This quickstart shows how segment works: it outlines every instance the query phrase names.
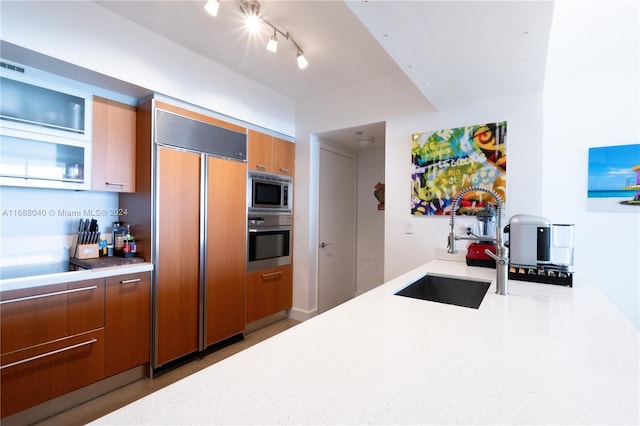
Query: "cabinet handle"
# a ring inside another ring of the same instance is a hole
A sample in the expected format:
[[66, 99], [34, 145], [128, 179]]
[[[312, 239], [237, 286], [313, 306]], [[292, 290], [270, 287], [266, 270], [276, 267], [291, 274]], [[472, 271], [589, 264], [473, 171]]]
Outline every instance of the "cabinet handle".
[[269, 278], [275, 276], [282, 275], [282, 271], [278, 271], [273, 273], [263, 274], [262, 276], [263, 280], [265, 278]]
[[127, 184], [123, 183], [111, 182], [105, 182], [106, 185], [114, 186], [118, 186], [123, 187]]
[[141, 281], [141, 278], [137, 278], [133, 279], [129, 279], [120, 281], [120, 284], [127, 284], [139, 282]]
[[280, 168], [279, 170], [282, 172], [288, 173], [289, 171], [289, 169], [287, 168]]
[[267, 169], [267, 166], [262, 164], [258, 164], [255, 166], [259, 169]]
[[38, 295], [28, 296], [19, 298], [0, 301], [0, 305], [5, 304], [36, 299], [66, 294], [97, 289], [97, 285], [92, 286], [84, 287], [81, 288], [72, 289], [55, 292]]
[[38, 355], [28, 358], [11, 363], [6, 365], [0, 366], [0, 370], [11, 367], [15, 366], [49, 356], [81, 347], [97, 342], [97, 339], [93, 338], [93, 339], [73, 345], [56, 350]]

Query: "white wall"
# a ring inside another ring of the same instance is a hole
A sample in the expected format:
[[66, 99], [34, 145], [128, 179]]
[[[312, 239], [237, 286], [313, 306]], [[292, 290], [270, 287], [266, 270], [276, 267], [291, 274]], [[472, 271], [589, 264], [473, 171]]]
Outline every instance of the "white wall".
[[378, 202], [374, 195], [375, 186], [378, 182], [385, 183], [385, 150], [381, 147], [359, 151], [357, 157], [358, 164], [357, 181], [357, 237], [356, 294], [361, 294], [376, 287], [384, 282], [384, 226], [385, 210], [378, 210]]
[[544, 109], [545, 132], [543, 140], [544, 194], [543, 215], [558, 223], [576, 223], [575, 278], [579, 285], [596, 285], [636, 327], [640, 326], [640, 207], [629, 207], [626, 213], [589, 211], [587, 204], [588, 148], [640, 143], [640, 35], [639, 31], [640, 7], [637, 1], [587, 1], [577, 2], [557, 0], [552, 29], [545, 84]]

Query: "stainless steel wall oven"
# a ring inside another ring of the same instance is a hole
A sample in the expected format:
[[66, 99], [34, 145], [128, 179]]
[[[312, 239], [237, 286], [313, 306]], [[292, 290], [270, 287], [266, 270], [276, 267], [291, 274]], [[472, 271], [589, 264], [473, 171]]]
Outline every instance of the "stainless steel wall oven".
[[253, 214], [249, 213], [248, 222], [247, 242], [248, 254], [247, 271], [251, 272], [291, 264], [292, 235], [291, 228], [292, 219], [291, 215], [275, 214], [276, 215], [262, 214]]

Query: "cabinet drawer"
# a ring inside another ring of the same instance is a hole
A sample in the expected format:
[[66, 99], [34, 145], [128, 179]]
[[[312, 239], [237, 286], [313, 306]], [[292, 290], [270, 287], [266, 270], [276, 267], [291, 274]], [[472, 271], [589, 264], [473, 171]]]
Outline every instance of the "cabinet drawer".
[[248, 276], [247, 297], [247, 315], [246, 322], [249, 323], [260, 319], [292, 307], [292, 265], [280, 267], [268, 269], [250, 273]]
[[149, 362], [150, 346], [150, 272], [110, 277], [106, 279], [106, 323], [105, 338], [106, 342], [105, 357], [105, 375], [110, 376], [126, 370]]
[[7, 416], [95, 382], [103, 378], [104, 370], [104, 330], [99, 329], [46, 343], [0, 356], [0, 380], [2, 384], [1, 401], [1, 417]]
[[104, 279], [96, 279], [69, 283], [0, 292], [0, 311], [1, 353], [4, 354], [104, 327]]

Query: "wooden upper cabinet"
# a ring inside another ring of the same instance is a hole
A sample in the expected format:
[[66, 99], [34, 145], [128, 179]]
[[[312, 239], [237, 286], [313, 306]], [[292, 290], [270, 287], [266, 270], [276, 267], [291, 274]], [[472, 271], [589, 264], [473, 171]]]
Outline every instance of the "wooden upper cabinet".
[[248, 140], [248, 159], [249, 169], [259, 171], [283, 175], [293, 176], [294, 172], [295, 154], [295, 144], [272, 136], [255, 131], [249, 129]]
[[273, 151], [274, 173], [283, 175], [294, 176], [295, 152], [295, 144], [284, 140], [273, 137]]
[[93, 108], [92, 181], [92, 189], [98, 191], [129, 192], [135, 192], [136, 132], [136, 107], [99, 97], [94, 97]]
[[249, 129], [248, 138], [248, 161], [249, 169], [266, 172], [272, 172], [273, 167], [272, 160], [272, 136], [255, 131]]

